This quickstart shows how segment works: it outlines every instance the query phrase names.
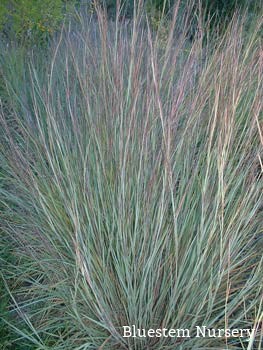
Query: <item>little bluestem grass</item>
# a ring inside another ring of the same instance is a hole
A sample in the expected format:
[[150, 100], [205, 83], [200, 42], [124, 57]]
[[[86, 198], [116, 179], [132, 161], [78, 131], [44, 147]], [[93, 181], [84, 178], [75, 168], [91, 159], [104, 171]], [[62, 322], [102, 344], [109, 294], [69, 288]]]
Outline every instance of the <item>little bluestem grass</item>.
[[[7, 321], [20, 338], [32, 343], [35, 349], [227, 349], [260, 349], [260, 325], [262, 321], [262, 205], [262, 42], [259, 34], [262, 23], [260, 17], [248, 34], [243, 32], [245, 19], [235, 15], [226, 32], [210, 41], [200, 18], [196, 34], [192, 41], [188, 40], [189, 14], [179, 18], [176, 6], [167, 39], [160, 44], [160, 32], [153, 32], [140, 7], [129, 24], [117, 17], [115, 22], [107, 20], [105, 13], [97, 9], [96, 17], [88, 19], [78, 15], [79, 24], [63, 29], [60, 36], [43, 58], [28, 54], [19, 68], [22, 74], [17, 75], [14, 66], [2, 55], [6, 88], [9, 96], [9, 110], [2, 109], [1, 160], [4, 178], [1, 189], [2, 231], [9, 237], [17, 264], [11, 264], [3, 270], [2, 277], [12, 303], [14, 322]], [[255, 328], [256, 332], [248, 339], [202, 338], [178, 338], [173, 341], [169, 338], [123, 338], [122, 326], [135, 324], [137, 328], [185, 328], [193, 330], [196, 325], [218, 328]]]

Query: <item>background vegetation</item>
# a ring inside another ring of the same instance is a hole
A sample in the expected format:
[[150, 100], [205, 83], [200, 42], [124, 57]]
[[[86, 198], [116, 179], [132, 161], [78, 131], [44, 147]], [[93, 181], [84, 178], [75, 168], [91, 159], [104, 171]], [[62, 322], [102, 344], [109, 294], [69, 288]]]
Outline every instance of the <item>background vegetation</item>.
[[34, 44], [45, 41], [51, 35], [60, 28], [61, 23], [65, 16], [71, 13], [76, 3], [77, 2], [73, 0], [2, 0], [0, 7], [0, 30], [10, 39], [22, 42], [22, 44], [26, 44], [29, 41]]
[[[117, 4], [121, 5], [123, 17], [130, 18], [133, 16], [134, 6], [134, 0], [121, 0], [119, 1], [111, 0], [19, 0], [2, 0], [0, 6], [0, 32], [10, 39], [22, 42], [24, 45], [29, 43], [34, 44], [44, 42], [60, 28], [63, 20], [74, 13], [74, 8], [80, 8], [90, 11], [94, 11], [96, 3], [105, 7], [109, 16], [114, 18], [116, 12]], [[194, 16], [196, 12], [202, 10], [206, 17], [212, 18], [212, 23], [216, 25], [230, 20], [235, 10], [237, 9], [245, 11], [247, 9], [253, 14], [258, 13], [262, 7], [262, 3], [257, 0], [243, 0], [239, 1], [233, 0], [202, 0], [200, 1], [192, 2], [192, 6], [193, 10], [192, 15]], [[163, 10], [166, 14], [172, 11], [177, 2], [176, 0], [144, 0], [143, 2], [148, 12], [155, 22], [159, 20], [162, 14]], [[190, 2], [187, 0], [180, 0], [181, 8], [187, 7]]]

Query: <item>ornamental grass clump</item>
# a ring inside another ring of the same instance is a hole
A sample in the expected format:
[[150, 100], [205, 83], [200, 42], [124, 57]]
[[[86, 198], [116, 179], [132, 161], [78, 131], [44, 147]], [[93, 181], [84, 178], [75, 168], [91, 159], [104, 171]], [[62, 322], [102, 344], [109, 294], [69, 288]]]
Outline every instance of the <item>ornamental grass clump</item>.
[[[117, 15], [116, 22], [108, 21], [104, 13], [98, 9], [96, 17], [88, 19], [79, 15], [80, 24], [63, 29], [55, 44], [40, 58], [37, 54], [25, 56], [21, 74], [16, 75], [15, 69], [2, 54], [3, 73], [9, 98], [8, 107], [2, 110], [1, 159], [1, 230], [14, 255], [8, 264], [2, 260], [2, 279], [10, 298], [8, 325], [18, 334], [14, 344], [31, 344], [34, 349], [130, 349], [260, 349], [262, 316], [262, 80], [262, 42], [258, 33], [263, 21], [257, 20], [249, 33], [243, 33], [244, 18], [234, 17], [224, 35], [210, 40], [200, 21], [192, 41], [187, 37], [191, 18], [186, 14], [178, 19], [176, 7], [165, 46], [159, 44], [159, 33], [152, 30], [141, 10], [135, 11], [133, 20], [128, 24]], [[191, 337], [123, 337], [123, 327], [133, 325], [140, 329], [188, 329]], [[196, 326], [219, 329], [255, 329], [248, 337], [195, 337]]]

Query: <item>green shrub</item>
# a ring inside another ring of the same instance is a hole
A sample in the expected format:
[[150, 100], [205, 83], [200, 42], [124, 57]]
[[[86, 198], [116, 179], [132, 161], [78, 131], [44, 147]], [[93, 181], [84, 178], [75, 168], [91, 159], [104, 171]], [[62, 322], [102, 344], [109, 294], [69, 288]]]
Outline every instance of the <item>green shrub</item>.
[[19, 41], [23, 43], [28, 42], [35, 43], [44, 41], [54, 33], [60, 26], [65, 14], [68, 14], [76, 1], [54, 0], [3, 0], [0, 6], [0, 28], [9, 38], [14, 37]]

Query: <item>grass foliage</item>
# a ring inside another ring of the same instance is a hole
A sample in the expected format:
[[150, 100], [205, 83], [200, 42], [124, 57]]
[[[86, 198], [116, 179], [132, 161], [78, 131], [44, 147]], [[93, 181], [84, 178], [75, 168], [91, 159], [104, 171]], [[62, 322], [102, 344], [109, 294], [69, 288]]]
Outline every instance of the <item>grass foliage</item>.
[[[200, 18], [198, 30], [192, 42], [188, 40], [189, 15], [178, 18], [176, 7], [166, 43], [160, 45], [159, 33], [152, 32], [140, 10], [130, 23], [108, 21], [102, 12], [89, 19], [79, 16], [80, 25], [64, 29], [58, 39], [49, 50], [37, 55], [26, 54], [16, 67], [8, 58], [9, 47], [1, 56], [9, 108], [2, 106], [1, 119], [1, 229], [12, 248], [13, 260], [1, 259], [3, 283], [9, 295], [11, 319], [5, 319], [18, 336], [14, 344], [31, 343], [33, 349], [79, 350], [98, 349], [260, 349], [262, 314], [262, 91], [262, 43], [258, 34], [263, 19], [258, 19], [249, 34], [243, 32], [244, 18], [234, 17], [224, 35], [210, 41]], [[137, 328], [186, 328], [193, 330], [196, 325], [218, 328], [257, 328], [251, 339], [197, 338], [123, 338], [122, 326], [135, 324]]]

